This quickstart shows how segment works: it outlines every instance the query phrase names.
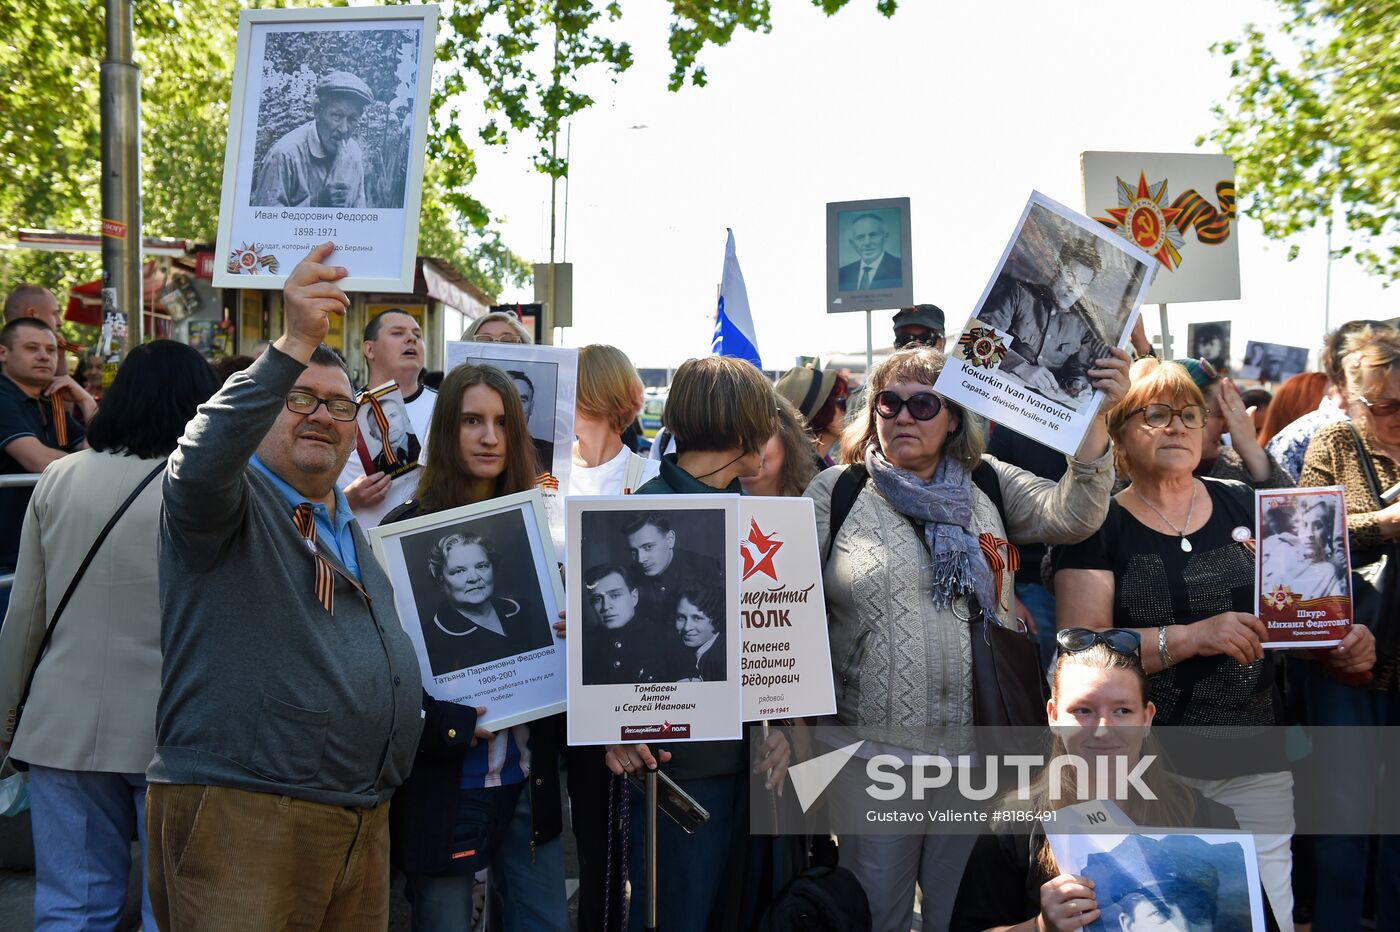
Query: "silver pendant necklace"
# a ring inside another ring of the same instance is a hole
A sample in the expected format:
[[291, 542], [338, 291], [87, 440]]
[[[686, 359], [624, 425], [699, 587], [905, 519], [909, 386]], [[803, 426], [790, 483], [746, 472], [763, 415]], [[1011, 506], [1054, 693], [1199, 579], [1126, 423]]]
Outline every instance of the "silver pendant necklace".
[[1191, 497], [1183, 526], [1179, 528], [1171, 521], [1139, 491], [1134, 490], [1140, 500], [1145, 504], [1179, 535], [1180, 547], [1183, 552], [1190, 553], [1193, 548], [1186, 536], [1186, 530], [1190, 525], [1191, 517], [1194, 507], [1195, 487], [1193, 479]]

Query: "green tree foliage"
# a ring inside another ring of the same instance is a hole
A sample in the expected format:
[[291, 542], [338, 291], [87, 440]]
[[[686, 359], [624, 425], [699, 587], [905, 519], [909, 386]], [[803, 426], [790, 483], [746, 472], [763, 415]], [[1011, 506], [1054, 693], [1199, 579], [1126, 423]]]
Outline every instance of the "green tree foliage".
[[1220, 124], [1207, 136], [1235, 159], [1244, 212], [1261, 221], [1267, 235], [1281, 240], [1328, 220], [1334, 199], [1340, 200], [1342, 221], [1359, 245], [1339, 248], [1337, 254], [1351, 253], [1363, 267], [1392, 281], [1400, 278], [1400, 43], [1400, 4], [1393, 2], [1357, 3], [1352, 0], [1276, 0], [1286, 15], [1281, 36], [1271, 37], [1252, 25], [1241, 40], [1218, 43], [1212, 50], [1230, 58], [1234, 86], [1227, 105], [1214, 108]]
[[[436, 127], [428, 151], [444, 166], [442, 180], [452, 206], [480, 227], [489, 221], [488, 210], [468, 192], [476, 171], [467, 101], [483, 100], [488, 118], [475, 134], [485, 144], [503, 144], [514, 134], [533, 139], [539, 145], [532, 159], [539, 171], [557, 178], [567, 174], [567, 164], [552, 144], [565, 121], [593, 104], [593, 98], [579, 90], [578, 77], [596, 65], [616, 79], [634, 63], [631, 46], [606, 34], [623, 16], [622, 3], [590, 0], [442, 0], [437, 60], [452, 64], [434, 92]], [[702, 87], [708, 78], [700, 57], [707, 46], [724, 46], [739, 29], [767, 33], [771, 28], [770, 0], [672, 0], [668, 44], [674, 66], [667, 85], [675, 92], [688, 83]], [[846, 6], [850, 0], [811, 0], [812, 4], [832, 16]], [[895, 14], [898, 0], [873, 0], [877, 10], [886, 17]]]
[[[633, 63], [630, 45], [607, 35], [624, 14], [618, 0], [445, 0], [439, 25], [436, 72], [418, 251], [449, 260], [490, 294], [529, 279], [529, 266], [502, 244], [488, 207], [472, 193], [476, 170], [473, 146], [523, 137], [539, 145], [532, 159], [541, 172], [557, 178], [566, 174], [567, 164], [551, 146], [564, 122], [594, 102], [579, 89], [578, 78], [594, 66], [619, 76]], [[99, 74], [105, 46], [103, 5], [92, 0], [13, 0], [0, 4], [0, 83], [6, 98], [0, 109], [0, 231], [39, 227], [75, 232], [97, 231], [100, 220]], [[135, 4], [136, 58], [142, 72], [143, 233], [213, 242], [216, 231], [238, 11], [249, 0], [141, 0]], [[671, 0], [671, 90], [707, 81], [701, 55], [708, 46], [723, 46], [740, 29], [764, 33], [771, 28], [770, 0]], [[0, 254], [0, 286], [23, 279], [69, 284], [97, 277], [101, 264], [97, 255], [15, 251]], [[810, 0], [830, 16], [850, 0]], [[897, 0], [872, 0], [879, 13], [893, 15]], [[256, 6], [306, 5], [309, 0], [261, 0]], [[485, 121], [475, 118], [484, 103]]]

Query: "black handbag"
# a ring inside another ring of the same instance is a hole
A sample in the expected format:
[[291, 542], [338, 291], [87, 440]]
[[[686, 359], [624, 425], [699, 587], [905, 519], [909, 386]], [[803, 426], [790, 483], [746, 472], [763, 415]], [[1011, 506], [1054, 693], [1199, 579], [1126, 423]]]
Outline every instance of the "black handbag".
[[[1400, 561], [1400, 543], [1393, 542], [1355, 554], [1351, 576], [1351, 587], [1353, 607], [1353, 622], [1370, 628], [1375, 637], [1379, 668], [1383, 659], [1393, 658], [1400, 650], [1400, 621], [1395, 617], [1400, 606], [1396, 604], [1397, 586], [1397, 565]], [[1360, 464], [1371, 493], [1380, 507], [1384, 507], [1383, 494], [1373, 461], [1354, 425], [1349, 423], [1358, 454]], [[1389, 689], [1400, 688], [1400, 684], [1391, 683]]]
[[969, 621], [971, 638], [973, 695], [973, 725], [978, 726], [1042, 726], [1046, 724], [1046, 703], [1048, 692], [1037, 644], [1022, 624], [1021, 631], [1005, 626], [994, 616], [988, 616], [974, 597], [971, 601], [973, 611]]

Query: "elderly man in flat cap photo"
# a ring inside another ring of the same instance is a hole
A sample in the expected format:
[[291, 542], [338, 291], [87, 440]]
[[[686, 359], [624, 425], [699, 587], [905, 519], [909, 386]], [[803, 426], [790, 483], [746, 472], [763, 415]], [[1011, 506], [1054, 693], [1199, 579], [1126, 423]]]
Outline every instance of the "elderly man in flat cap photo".
[[374, 101], [373, 93], [364, 81], [352, 73], [338, 70], [322, 76], [315, 85], [317, 98], [312, 120], [286, 133], [268, 151], [259, 165], [250, 206], [339, 207], [366, 208], [364, 155], [354, 135], [366, 107]]

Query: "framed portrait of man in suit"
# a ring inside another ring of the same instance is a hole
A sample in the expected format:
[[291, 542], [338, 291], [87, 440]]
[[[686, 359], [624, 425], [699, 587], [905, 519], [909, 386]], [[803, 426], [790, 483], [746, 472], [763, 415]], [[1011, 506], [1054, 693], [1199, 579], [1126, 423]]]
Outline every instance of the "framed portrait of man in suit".
[[838, 312], [896, 308], [913, 304], [910, 244], [910, 202], [908, 197], [827, 203], [827, 312]]

